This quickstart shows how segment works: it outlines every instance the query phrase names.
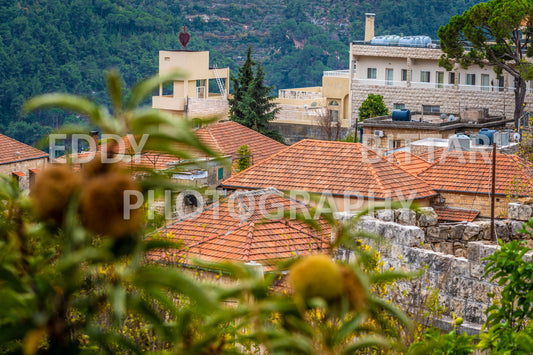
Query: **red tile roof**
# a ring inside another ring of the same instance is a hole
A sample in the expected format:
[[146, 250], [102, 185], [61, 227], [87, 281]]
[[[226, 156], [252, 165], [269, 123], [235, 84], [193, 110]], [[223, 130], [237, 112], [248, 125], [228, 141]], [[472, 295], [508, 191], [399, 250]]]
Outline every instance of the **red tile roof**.
[[222, 186], [228, 188], [234, 188], [253, 189], [271, 187], [284, 191], [293, 190], [321, 193], [328, 191], [334, 194], [382, 199], [391, 198], [396, 200], [419, 199], [436, 195], [435, 191], [425, 182], [407, 173], [365, 146], [358, 143], [337, 142], [314, 140], [303, 140], [293, 145], [260, 163], [253, 166], [225, 181]]
[[[251, 151], [252, 159], [252, 163], [254, 164], [288, 147], [287, 146], [244, 126], [232, 121], [222, 121], [198, 129], [194, 132], [200, 140], [210, 148], [222, 156], [232, 156], [234, 162], [238, 158], [237, 151], [240, 146], [246, 144]], [[173, 165], [182, 162], [182, 159], [174, 155], [160, 153], [152, 149], [143, 151], [139, 165], [148, 167], [159, 170], [167, 169]], [[131, 146], [128, 136], [123, 138], [125, 153], [131, 155], [135, 153]], [[203, 158], [207, 157], [205, 153], [187, 148], [189, 154], [196, 158]], [[77, 154], [77, 159], [84, 159], [89, 153], [83, 152]], [[55, 160], [61, 162], [65, 160], [63, 156]], [[134, 142], [141, 143], [141, 138], [137, 137]], [[117, 151], [118, 147], [116, 145], [113, 151]], [[178, 146], [175, 149], [184, 150]], [[100, 145], [97, 150], [102, 150]]]
[[429, 147], [430, 150], [426, 153], [417, 156], [420, 158], [431, 163], [432, 163], [439, 159], [448, 152], [448, 148], [441, 148], [435, 149], [431, 147]]
[[301, 212], [308, 207], [296, 201], [283, 196], [280, 192], [273, 189], [251, 192], [237, 192], [230, 197], [210, 206], [197, 216], [174, 223], [159, 230], [161, 236], [184, 243], [184, 247], [178, 250], [161, 250], [152, 252], [148, 258], [152, 260], [190, 265], [193, 258], [218, 262], [226, 261], [247, 262], [256, 262], [262, 264], [266, 271], [273, 269], [276, 260], [315, 253], [328, 252], [331, 229], [325, 221], [319, 220], [322, 229], [317, 231], [301, 221], [286, 219], [281, 211], [288, 211], [291, 207]]
[[480, 211], [476, 210], [460, 208], [448, 207], [438, 207], [434, 206], [433, 208], [436, 214], [439, 222], [462, 222], [464, 221], [471, 222], [479, 215]]
[[412, 175], [416, 175], [430, 166], [431, 164], [427, 161], [417, 156], [406, 151], [398, 151], [390, 154], [386, 156], [387, 160], [388, 160]]
[[246, 144], [251, 151], [252, 159], [252, 165], [259, 162], [288, 147], [287, 146], [253, 130], [235, 122], [231, 121], [222, 121], [205, 127], [199, 128], [196, 133], [200, 140], [216, 151], [223, 155], [231, 155], [234, 161], [238, 158], [237, 151], [240, 146]]
[[42, 151], [21, 142], [7, 136], [0, 134], [0, 165], [4, 164], [8, 164], [20, 161], [34, 159], [44, 158], [48, 158], [48, 154]]
[[[451, 191], [473, 193], [483, 193], [487, 194], [491, 192], [492, 162], [492, 153], [452, 151], [447, 153], [425, 170], [417, 175], [438, 191]], [[531, 196], [533, 191], [533, 164], [515, 155], [496, 154], [496, 180], [495, 193], [502, 195], [513, 194], [519, 196]]]

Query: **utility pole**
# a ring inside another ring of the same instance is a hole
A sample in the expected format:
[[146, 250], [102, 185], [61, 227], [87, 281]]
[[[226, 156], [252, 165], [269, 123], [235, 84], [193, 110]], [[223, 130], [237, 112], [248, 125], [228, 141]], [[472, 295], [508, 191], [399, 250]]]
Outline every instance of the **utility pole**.
[[495, 189], [496, 167], [496, 143], [493, 143], [492, 164], [492, 186], [491, 191], [492, 189], [491, 196], [491, 222], [490, 226], [491, 240], [497, 243], [497, 237], [495, 233], [494, 223], [495, 205]]

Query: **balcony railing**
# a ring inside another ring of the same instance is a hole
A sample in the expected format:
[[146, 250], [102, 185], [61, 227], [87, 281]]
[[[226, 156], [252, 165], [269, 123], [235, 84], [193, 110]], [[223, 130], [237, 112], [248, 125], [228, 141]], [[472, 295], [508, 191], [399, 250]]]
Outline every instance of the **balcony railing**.
[[326, 77], [349, 77], [349, 69], [347, 69], [345, 70], [326, 71], [323, 72], [323, 76]]

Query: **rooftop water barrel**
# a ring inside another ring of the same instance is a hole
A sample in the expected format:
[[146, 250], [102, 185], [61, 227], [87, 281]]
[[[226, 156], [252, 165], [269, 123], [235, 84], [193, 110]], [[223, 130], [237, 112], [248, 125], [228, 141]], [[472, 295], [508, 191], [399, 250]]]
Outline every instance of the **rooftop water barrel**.
[[389, 45], [392, 45], [397, 46], [401, 37], [397, 35], [390, 35], [388, 39]]
[[375, 36], [370, 42], [370, 44], [375, 45], [385, 45], [385, 36]]
[[410, 46], [408, 47], [414, 46], [414, 37], [412, 36], [405, 36], [407, 37], [403, 37], [399, 39], [398, 45], [403, 46]]
[[428, 36], [420, 36], [420, 40], [423, 47], [427, 47], [428, 44], [432, 43], [432, 41], [430, 37]]
[[470, 137], [466, 135], [462, 134], [455, 134], [451, 136], [450, 136], [448, 140], [448, 151], [470, 151]]
[[478, 144], [483, 145], [492, 145], [494, 141], [494, 134], [497, 130], [490, 130], [486, 128], [482, 128], [479, 132], [478, 137]]
[[411, 121], [411, 115], [410, 110], [406, 109], [397, 109], [392, 111], [392, 121]]

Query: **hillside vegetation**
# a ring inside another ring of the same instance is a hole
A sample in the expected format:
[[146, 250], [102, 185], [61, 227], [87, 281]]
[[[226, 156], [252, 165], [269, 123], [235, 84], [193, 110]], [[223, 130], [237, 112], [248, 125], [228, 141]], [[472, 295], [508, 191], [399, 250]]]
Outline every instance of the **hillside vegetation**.
[[460, 13], [479, 1], [473, 0], [357, 1], [250, 0], [226, 1], [196, 0], [192, 2], [143, 0], [71, 0], [67, 2], [56, 0], [1, 0], [0, 5], [0, 132], [32, 144], [38, 137], [66, 122], [77, 122], [79, 118], [60, 111], [33, 114], [27, 117], [21, 117], [20, 106], [27, 98], [46, 92], [65, 91], [90, 97], [105, 104], [103, 71], [112, 67], [119, 69], [128, 87], [141, 79], [157, 72], [158, 51], [164, 49], [176, 49], [180, 47], [177, 37], [183, 25], [187, 25], [192, 36], [189, 49], [211, 50], [211, 64], [236, 70], [243, 60], [248, 47], [252, 46], [255, 59], [264, 63], [267, 83], [276, 89], [320, 85], [322, 71], [348, 68], [348, 42], [364, 38], [364, 12], [376, 12], [376, 34], [400, 33], [429, 35], [435, 38], [438, 27], [446, 23], [452, 15]]

